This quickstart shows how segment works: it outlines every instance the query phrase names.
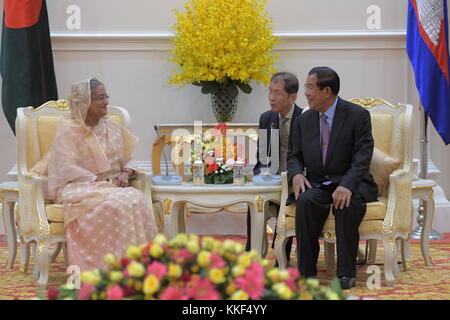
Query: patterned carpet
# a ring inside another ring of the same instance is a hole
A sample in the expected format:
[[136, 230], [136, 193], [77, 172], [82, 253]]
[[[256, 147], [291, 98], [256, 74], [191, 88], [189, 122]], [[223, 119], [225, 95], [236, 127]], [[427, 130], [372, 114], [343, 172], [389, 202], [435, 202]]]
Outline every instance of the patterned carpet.
[[[383, 263], [383, 245], [378, 243], [377, 258], [375, 265], [358, 266], [357, 285], [356, 287], [346, 291], [347, 294], [371, 299], [390, 300], [450, 300], [450, 234], [446, 234], [446, 239], [442, 240], [430, 241], [430, 252], [434, 265], [429, 267], [424, 266], [419, 244], [418, 240], [412, 240], [409, 263], [409, 271], [401, 272], [397, 277], [396, 286], [392, 288], [384, 286]], [[38, 289], [32, 275], [34, 263], [32, 258], [29, 271], [25, 274], [19, 272], [19, 263], [17, 258], [13, 269], [7, 269], [5, 265], [7, 254], [7, 246], [6, 242], [0, 242], [0, 299], [34, 299], [38, 297]], [[64, 283], [68, 276], [61, 253], [56, 263], [50, 263], [49, 282], [48, 287], [56, 287]], [[328, 274], [325, 270], [323, 254], [321, 250], [318, 266], [319, 271], [318, 278], [322, 285], [326, 285], [332, 280], [333, 276]], [[367, 273], [369, 267], [374, 268], [379, 267], [381, 274], [381, 287], [369, 289], [367, 283], [374, 283], [374, 271]], [[274, 251], [270, 248], [267, 258], [274, 262]], [[229, 238], [241, 242], [246, 242], [244, 237], [234, 236]], [[295, 255], [292, 253], [292, 261], [295, 265]], [[18, 254], [20, 257], [20, 248]]]

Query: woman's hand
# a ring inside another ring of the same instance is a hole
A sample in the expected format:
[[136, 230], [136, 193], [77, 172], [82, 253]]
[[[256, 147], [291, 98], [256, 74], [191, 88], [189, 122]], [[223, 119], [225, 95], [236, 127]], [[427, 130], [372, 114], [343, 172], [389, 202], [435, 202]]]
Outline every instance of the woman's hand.
[[118, 180], [118, 186], [121, 187], [129, 187], [129, 181], [135, 177], [136, 173], [137, 172], [133, 169], [129, 168], [125, 168], [117, 178]]
[[115, 186], [122, 187], [129, 187], [129, 180], [134, 178], [135, 172], [134, 170], [130, 169], [125, 169], [116, 177], [111, 180], [110, 180]]
[[119, 187], [124, 187], [122, 188], [129, 187], [129, 179], [131, 174], [127, 171], [122, 171], [118, 177], [117, 178], [117, 184], [115, 184]]

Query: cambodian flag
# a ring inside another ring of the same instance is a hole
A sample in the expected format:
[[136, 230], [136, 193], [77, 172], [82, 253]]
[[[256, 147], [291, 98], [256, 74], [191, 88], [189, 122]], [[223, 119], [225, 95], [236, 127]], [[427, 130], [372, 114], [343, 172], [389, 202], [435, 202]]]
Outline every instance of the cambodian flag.
[[418, 89], [421, 102], [426, 112], [431, 119], [438, 132], [447, 146], [450, 142], [450, 92], [449, 69], [448, 32], [447, 0], [408, 0], [408, 7], [407, 34], [407, 52], [414, 71], [416, 85]]

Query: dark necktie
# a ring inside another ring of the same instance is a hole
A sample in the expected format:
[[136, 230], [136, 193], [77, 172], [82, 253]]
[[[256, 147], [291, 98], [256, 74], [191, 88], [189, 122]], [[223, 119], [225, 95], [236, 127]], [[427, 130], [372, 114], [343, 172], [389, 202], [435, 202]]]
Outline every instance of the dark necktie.
[[327, 150], [329, 142], [330, 130], [329, 125], [327, 121], [327, 115], [323, 113], [320, 115], [321, 133], [321, 147], [322, 161], [323, 165], [325, 165]]
[[289, 136], [287, 126], [287, 122], [290, 118], [281, 117], [280, 115], [280, 153], [279, 155], [280, 159], [279, 164], [280, 162], [279, 171], [280, 173], [287, 170], [287, 156], [288, 144]]

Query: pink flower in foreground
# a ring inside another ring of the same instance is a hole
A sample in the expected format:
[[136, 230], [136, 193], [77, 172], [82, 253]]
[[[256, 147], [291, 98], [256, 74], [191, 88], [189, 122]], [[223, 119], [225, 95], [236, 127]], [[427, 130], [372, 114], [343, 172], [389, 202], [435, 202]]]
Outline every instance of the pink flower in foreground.
[[189, 285], [187, 291], [188, 297], [195, 300], [219, 300], [220, 298], [219, 294], [215, 289], [215, 287], [208, 278], [202, 278], [198, 276], [193, 278]]
[[115, 285], [111, 287], [106, 291], [106, 299], [109, 300], [120, 300], [124, 297], [124, 293], [120, 285]]
[[141, 255], [144, 257], [148, 257], [149, 255], [149, 250], [150, 244], [149, 244], [145, 245], [145, 246], [141, 248]]
[[175, 287], [176, 286], [172, 286], [168, 287], [160, 294], [159, 299], [162, 300], [187, 300], [188, 298], [183, 288]]
[[286, 271], [288, 271], [290, 276], [294, 281], [296, 280], [300, 277], [300, 273], [299, 273], [298, 269], [290, 267], [286, 269], [288, 270]]
[[226, 266], [226, 262], [224, 260], [220, 255], [216, 253], [212, 253], [210, 256], [210, 268], [215, 268], [219, 269], [224, 267]]
[[166, 265], [160, 262], [156, 261], [155, 261], [150, 265], [149, 266], [148, 265], [146, 277], [152, 274], [155, 275], [161, 282], [162, 277], [167, 274], [167, 272], [168, 270]]
[[254, 300], [256, 299], [260, 299], [263, 293], [264, 289], [264, 271], [262, 266], [255, 262], [253, 262], [246, 270], [244, 275], [240, 277], [236, 278], [236, 287], [246, 292], [250, 298]]
[[95, 288], [91, 285], [87, 283], [83, 283], [78, 294], [77, 300], [89, 300]]
[[127, 267], [131, 262], [131, 260], [127, 258], [121, 258], [121, 260], [120, 261], [123, 268], [126, 269]]
[[290, 276], [289, 277], [285, 282], [286, 285], [294, 292], [296, 292], [297, 291], [295, 282], [299, 277], [299, 273], [297, 269], [291, 268], [286, 269], [288, 270]]
[[48, 300], [57, 300], [59, 296], [59, 290], [57, 289], [53, 289], [53, 288], [48, 290], [47, 295]]
[[173, 261], [179, 264], [183, 264], [188, 261], [192, 260], [194, 256], [185, 248], [181, 248], [177, 253], [172, 256], [172, 261]]
[[186, 269], [180, 279], [182, 282], [186, 283], [190, 281], [191, 279], [191, 273], [187, 270]]
[[123, 289], [123, 293], [125, 297], [127, 297], [132, 296], [136, 294], [136, 290], [134, 290], [134, 289], [127, 286], [125, 286], [121, 289]]

